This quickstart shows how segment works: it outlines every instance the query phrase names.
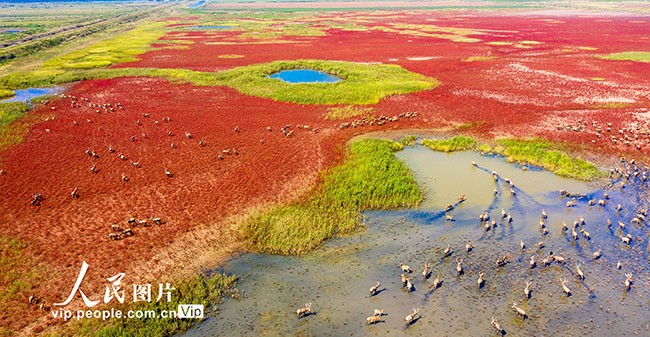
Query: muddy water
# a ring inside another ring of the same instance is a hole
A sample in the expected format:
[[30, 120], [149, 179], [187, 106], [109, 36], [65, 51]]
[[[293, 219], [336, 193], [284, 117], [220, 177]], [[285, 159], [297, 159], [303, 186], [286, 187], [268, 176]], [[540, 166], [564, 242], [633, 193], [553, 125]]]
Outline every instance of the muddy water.
[[[648, 259], [648, 232], [646, 226], [629, 224], [638, 208], [635, 187], [620, 188], [618, 184], [604, 191], [583, 183], [561, 178], [541, 170], [524, 170], [499, 158], [483, 157], [473, 152], [449, 154], [437, 153], [418, 146], [406, 149], [398, 154], [413, 170], [427, 195], [419, 209], [365, 213], [366, 230], [360, 234], [331, 240], [314, 252], [301, 258], [250, 254], [245, 254], [233, 259], [219, 271], [243, 276], [238, 288], [246, 295], [224, 302], [219, 313], [183, 335], [188, 336], [377, 336], [399, 335], [426, 336], [496, 336], [489, 319], [495, 315], [508, 336], [650, 336], [650, 293]], [[401, 286], [399, 262], [410, 265], [416, 271], [410, 275], [415, 289], [409, 293]], [[570, 232], [574, 222], [582, 216], [586, 224], [580, 226], [591, 234], [590, 241], [581, 234], [579, 240], [573, 242]], [[587, 196], [577, 199], [576, 207], [566, 208], [566, 198], [559, 196], [560, 188]], [[566, 258], [568, 263], [542, 267], [540, 261], [551, 252]], [[498, 224], [487, 232], [477, 217], [485, 210]], [[315, 314], [298, 320], [294, 311], [310, 301]], [[382, 322], [369, 326], [364, 325], [375, 309], [383, 309]], [[406, 328], [404, 319], [414, 307], [421, 308], [418, 320]], [[606, 191], [611, 198], [604, 207], [587, 205], [589, 199], [602, 199]], [[539, 222], [542, 208], [549, 214], [546, 221], [550, 233], [543, 235]], [[635, 281], [630, 292], [624, 290], [625, 273], [633, 273]], [[445, 220], [444, 206], [451, 203], [457, 205], [452, 212], [455, 221]], [[421, 273], [425, 259], [430, 262], [433, 276], [426, 280]], [[368, 289], [377, 281], [381, 282], [381, 293], [368, 297]], [[514, 302], [527, 311], [527, 318], [521, 319], [511, 307]], [[634, 237], [630, 246], [624, 245], [617, 236], [629, 233]], [[509, 255], [509, 264], [497, 268], [495, 260], [505, 254]], [[531, 297], [527, 299], [523, 291], [527, 280], [533, 280]], [[562, 291], [559, 278], [564, 278], [571, 291], [569, 298]], [[456, 258], [463, 258], [464, 275], [457, 275]], [[574, 270], [578, 262], [587, 277], [582, 282]], [[501, 218], [501, 208], [514, 218], [511, 224]], [[430, 288], [437, 275], [443, 281], [439, 289]], [[485, 272], [483, 288], [478, 288], [478, 272]], [[534, 254], [539, 265], [531, 270], [528, 261]], [[465, 250], [465, 243], [471, 240], [475, 248], [469, 254]], [[513, 196], [505, 180], [506, 176], [515, 184]], [[591, 253], [602, 248], [602, 258], [594, 260]], [[450, 244], [454, 253], [444, 258], [443, 251]], [[458, 205], [457, 197], [463, 193], [468, 199]], [[563, 221], [569, 225], [569, 231], [564, 233], [560, 227]], [[605, 226], [608, 218], [614, 223], [611, 231]], [[491, 170], [498, 172], [501, 178], [495, 182]], [[618, 227], [618, 220], [627, 224], [624, 230]], [[616, 212], [617, 203], [623, 204], [623, 211]], [[520, 250], [520, 239], [527, 245], [524, 251]], [[534, 247], [539, 241], [544, 241], [544, 248]], [[621, 270], [615, 269], [618, 260], [623, 264]], [[478, 167], [470, 165], [476, 160]]]

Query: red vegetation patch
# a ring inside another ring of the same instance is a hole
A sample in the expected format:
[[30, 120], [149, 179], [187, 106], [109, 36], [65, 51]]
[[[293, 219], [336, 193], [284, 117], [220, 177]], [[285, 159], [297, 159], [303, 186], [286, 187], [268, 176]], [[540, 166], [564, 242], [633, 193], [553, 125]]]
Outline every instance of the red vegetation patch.
[[[164, 49], [141, 55], [141, 61], [119, 65], [123, 67], [185, 68], [204, 71], [214, 71], [273, 60], [316, 59], [393, 63], [440, 80], [442, 85], [433, 90], [386, 98], [374, 107], [372, 114], [391, 116], [418, 110], [418, 118], [340, 130], [337, 122], [323, 120], [327, 107], [298, 105], [245, 96], [229, 88], [173, 85], [162, 79], [130, 78], [81, 82], [70, 90], [67, 97], [33, 111], [37, 117], [55, 113], [56, 118], [33, 126], [22, 144], [2, 152], [0, 186], [3, 233], [29, 243], [29, 252], [49, 267], [50, 281], [36, 291], [51, 304], [66, 297], [84, 259], [92, 266], [84, 287], [99, 292], [102, 280], [117, 273], [131, 271], [181, 234], [201, 224], [212, 224], [261, 202], [280, 202], [316, 181], [319, 172], [335, 163], [342, 155], [345, 142], [355, 135], [384, 129], [427, 128], [465, 124], [468, 132], [487, 137], [498, 135], [537, 136], [589, 146], [595, 141], [595, 151], [606, 153], [632, 152], [641, 155], [648, 155], [648, 119], [650, 64], [596, 59], [595, 53], [648, 49], [643, 25], [628, 22], [634, 18], [617, 17], [606, 23], [596, 18], [511, 16], [488, 17], [483, 14], [422, 12], [415, 14], [396, 13], [398, 17], [386, 19], [379, 16], [364, 25], [370, 27], [399, 23], [429, 24], [487, 30], [485, 34], [471, 35], [484, 41], [466, 44], [445, 39], [398, 34], [394, 32], [329, 30], [327, 36], [282, 38], [290, 43], [256, 43], [264, 40], [240, 40], [236, 31], [214, 33], [175, 31], [162, 39], [192, 38], [190, 49]], [[166, 224], [134, 228], [135, 235], [115, 242], [108, 239], [112, 224], [124, 224], [129, 217], [144, 218], [161, 217]], [[34, 311], [20, 317], [3, 317], [0, 324], [19, 329], [43, 313]], [[491, 41], [539, 41], [526, 49], [484, 43]], [[45, 197], [40, 207], [29, 204], [35, 192]], [[492, 56], [496, 59], [466, 62], [471, 56]], [[287, 138], [279, 129], [291, 124], [292, 136]], [[76, 186], [80, 197], [74, 200], [70, 194]], [[579, 124], [578, 132], [565, 127]], [[244, 58], [217, 58], [235, 54]], [[594, 121], [602, 127], [600, 139]], [[95, 151], [98, 159], [85, 153]], [[165, 173], [166, 168], [174, 175], [170, 178]], [[96, 164], [97, 174], [89, 171]]]

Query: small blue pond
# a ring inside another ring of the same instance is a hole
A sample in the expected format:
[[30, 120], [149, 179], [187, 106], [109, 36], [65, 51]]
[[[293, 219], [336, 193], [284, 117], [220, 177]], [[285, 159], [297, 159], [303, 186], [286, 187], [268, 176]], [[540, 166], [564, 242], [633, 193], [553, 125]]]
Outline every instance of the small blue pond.
[[63, 87], [54, 87], [52, 88], [31, 88], [25, 89], [15, 90], [15, 96], [2, 100], [0, 102], [29, 102], [32, 98], [44, 95], [50, 95], [60, 93]]
[[192, 8], [197, 8], [205, 4], [205, 0], [200, 0], [202, 1], [199, 1], [188, 6], [188, 8], [194, 9]]
[[285, 82], [290, 83], [318, 83], [323, 82], [328, 83], [332, 83], [340, 81], [341, 79], [335, 76], [330, 75], [323, 72], [314, 70], [306, 69], [298, 69], [296, 70], [286, 70], [273, 74], [268, 77], [272, 78], [279, 79]]
[[3, 33], [7, 33], [12, 34], [18, 33], [22, 31], [21, 29], [6, 29], [8, 30], [4, 30]]
[[193, 30], [210, 29], [227, 29], [234, 28], [234, 26], [222, 25], [204, 25], [200, 26], [194, 26], [186, 28], [187, 29]]

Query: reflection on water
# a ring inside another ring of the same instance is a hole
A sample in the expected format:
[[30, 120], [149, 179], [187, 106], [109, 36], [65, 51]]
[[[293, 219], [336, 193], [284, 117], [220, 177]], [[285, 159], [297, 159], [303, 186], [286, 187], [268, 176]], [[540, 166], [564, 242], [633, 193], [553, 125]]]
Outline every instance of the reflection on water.
[[[495, 315], [508, 336], [621, 336], [650, 335], [650, 302], [647, 242], [647, 227], [629, 223], [641, 205], [628, 202], [632, 189], [606, 191], [611, 198], [604, 207], [587, 205], [589, 199], [604, 199], [604, 192], [586, 184], [561, 178], [539, 170], [523, 170], [498, 158], [483, 157], [473, 152], [446, 154], [433, 152], [420, 146], [406, 149], [398, 154], [413, 170], [427, 194], [420, 209], [373, 212], [365, 213], [367, 230], [360, 234], [331, 240], [314, 252], [301, 258], [252, 254], [244, 254], [232, 260], [220, 270], [243, 277], [238, 286], [246, 295], [238, 300], [230, 300], [223, 304], [220, 313], [184, 334], [188, 336], [220, 335], [225, 336], [372, 336], [398, 335], [431, 336], [494, 336], [497, 332], [490, 326], [490, 318]], [[408, 292], [401, 286], [399, 262], [410, 265], [416, 271], [408, 277], [413, 279], [414, 291]], [[590, 241], [580, 234], [580, 240], [573, 241], [570, 234], [574, 221], [584, 217], [585, 224], [581, 227], [590, 233]], [[560, 188], [587, 196], [577, 199], [576, 207], [566, 208], [566, 198], [559, 195]], [[551, 253], [567, 258], [567, 263], [542, 267], [540, 261]], [[309, 301], [316, 314], [299, 320], [294, 312]], [[407, 329], [403, 323], [412, 308], [420, 308], [421, 318]], [[366, 318], [372, 315], [374, 309], [384, 309], [386, 314], [378, 324], [366, 326]], [[487, 231], [478, 218], [483, 211], [488, 211], [497, 226]], [[544, 235], [539, 223], [542, 208], [549, 215], [545, 222], [550, 234]], [[625, 273], [633, 273], [635, 281], [630, 292], [624, 290]], [[458, 205], [451, 211], [456, 221], [445, 220], [444, 206], [451, 203]], [[368, 290], [377, 280], [382, 284], [380, 293], [369, 299]], [[431, 264], [432, 276], [427, 280], [420, 274], [425, 260]], [[526, 310], [528, 318], [519, 318], [512, 307], [513, 301]], [[565, 278], [573, 296], [568, 297], [562, 293], [560, 278]], [[531, 297], [527, 300], [523, 290], [528, 280], [533, 280]], [[625, 245], [617, 236], [631, 233], [633, 238], [630, 246]], [[463, 258], [464, 275], [457, 275], [455, 260]], [[496, 260], [505, 254], [509, 256], [506, 266], [496, 267]], [[587, 279], [581, 281], [574, 270], [578, 262]], [[478, 272], [484, 272], [485, 285], [479, 289], [477, 282]], [[511, 224], [501, 218], [501, 208], [514, 218]], [[533, 270], [529, 266], [529, 259], [534, 254], [539, 264]], [[438, 275], [443, 284], [437, 289], [430, 288]], [[450, 257], [443, 257], [443, 251], [449, 245], [454, 249]], [[515, 185], [515, 196], [503, 178], [509, 178]], [[594, 260], [591, 253], [602, 248], [602, 258]], [[467, 254], [464, 246], [471, 240], [475, 249]], [[457, 197], [463, 193], [468, 198], [464, 203], [457, 204]], [[608, 218], [614, 223], [610, 232], [605, 225]], [[500, 174], [496, 183], [491, 174], [492, 169]], [[562, 222], [568, 223], [569, 232], [562, 232]], [[625, 206], [621, 212], [615, 212], [618, 202]], [[618, 227], [618, 220], [628, 224], [624, 230]], [[524, 252], [520, 248], [520, 240], [527, 244]], [[534, 247], [539, 241], [544, 241], [544, 248]], [[623, 264], [621, 270], [615, 269], [618, 260]], [[476, 160], [478, 167], [470, 165]]]
[[290, 83], [332, 83], [340, 81], [341, 79], [335, 76], [330, 75], [324, 72], [308, 69], [297, 69], [293, 70], [284, 70], [269, 76], [270, 78], [279, 79], [285, 82]]
[[29, 103], [32, 98], [44, 95], [50, 95], [58, 93], [62, 91], [62, 87], [54, 87], [52, 88], [33, 88], [14, 90], [15, 96], [7, 99], [1, 100], [0, 101], [4, 103], [7, 102], [25, 102]]

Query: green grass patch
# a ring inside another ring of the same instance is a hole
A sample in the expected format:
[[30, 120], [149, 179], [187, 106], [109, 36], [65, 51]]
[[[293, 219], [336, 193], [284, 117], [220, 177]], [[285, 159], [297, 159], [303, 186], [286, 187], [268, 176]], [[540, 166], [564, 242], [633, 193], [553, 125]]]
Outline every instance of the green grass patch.
[[26, 112], [30, 110], [30, 106], [23, 102], [4, 102], [0, 104], [0, 127], [4, 127], [22, 116]]
[[597, 56], [602, 59], [617, 60], [625, 60], [641, 62], [650, 62], [650, 52], [636, 52], [633, 51], [629, 52], [625, 52], [615, 53], [604, 55]]
[[16, 93], [12, 90], [4, 89], [0, 89], [0, 99], [3, 99], [13, 97], [15, 94]]
[[[51, 336], [100, 336], [104, 337], [123, 336], [145, 336], [158, 337], [169, 336], [188, 329], [201, 320], [196, 319], [156, 318], [143, 319], [126, 318], [127, 319], [111, 320], [105, 322], [100, 319], [89, 319], [73, 322], [67, 326], [65, 331], [52, 334]], [[233, 290], [237, 281], [237, 277], [217, 274], [213, 276], [198, 275], [188, 280], [170, 284], [177, 289], [172, 292], [172, 301], [168, 302], [164, 300], [157, 302], [138, 302], [130, 304], [126, 310], [152, 310], [159, 314], [163, 310], [168, 311], [172, 310], [176, 311], [179, 304], [203, 304], [207, 315], [221, 303], [224, 297]]]
[[526, 140], [518, 139], [500, 139], [496, 140], [497, 146], [493, 148], [487, 144], [479, 144], [477, 140], [466, 136], [455, 136], [450, 138], [437, 140], [431, 139], [422, 141], [422, 144], [436, 151], [449, 152], [458, 151], [475, 150], [485, 153], [490, 153], [495, 152], [502, 155], [510, 162], [523, 162], [542, 167], [560, 176], [586, 181], [592, 181], [602, 176], [601, 171], [593, 164], [571, 155], [565, 152], [563, 146], [540, 139], [530, 139]]
[[403, 148], [401, 144], [389, 140], [365, 139], [351, 143], [347, 160], [344, 164], [333, 168], [324, 175], [322, 185], [311, 193], [305, 200], [277, 207], [271, 210], [252, 216], [244, 226], [243, 232], [253, 250], [267, 253], [300, 255], [312, 250], [325, 240], [339, 234], [349, 233], [359, 229], [360, 211], [367, 209], [386, 209], [398, 207], [412, 207], [418, 205], [422, 198], [421, 192], [412, 174], [406, 165], [395, 158], [394, 152]]
[[478, 145], [478, 141], [470, 137], [464, 136], [456, 136], [446, 139], [426, 139], [422, 141], [422, 145], [426, 146], [435, 151], [448, 152], [461, 151], [472, 150], [477, 149]]
[[99, 42], [84, 49], [68, 53], [52, 59], [43, 64], [43, 68], [49, 70], [72, 69], [88, 69], [107, 66], [116, 63], [135, 61], [138, 59], [134, 55], [141, 54], [151, 49], [150, 45], [163, 36], [165, 32], [165, 25], [170, 23], [158, 22], [153, 22], [140, 25], [133, 29], [106, 40]]
[[416, 144], [417, 142], [417, 136], [415, 135], [407, 135], [398, 140], [398, 143], [402, 144], [404, 146], [412, 146]]
[[0, 151], [5, 149], [15, 144], [22, 142], [23, 138], [23, 131], [24, 127], [15, 127], [12, 123], [18, 120], [25, 115], [26, 112], [30, 110], [30, 106], [26, 103], [22, 102], [7, 102], [3, 103], [0, 103]]
[[[396, 65], [376, 64], [367, 64], [337, 61], [307, 60], [297, 60], [295, 61], [278, 61], [235, 68], [218, 74], [227, 84], [245, 94], [270, 98], [280, 101], [285, 101], [306, 104], [377, 104], [380, 99], [390, 95], [403, 94], [433, 88], [439, 84], [438, 80], [408, 71]], [[288, 69], [311, 69], [321, 71], [342, 78], [342, 81], [331, 83], [290, 84], [278, 79], [269, 78], [268, 75]]]
[[540, 139], [521, 140], [515, 139], [498, 139], [497, 144], [496, 151], [506, 157], [509, 161], [524, 162], [539, 166], [553, 172], [557, 175], [585, 181], [589, 181], [594, 180], [601, 176], [601, 173], [595, 165], [583, 160], [570, 155], [560, 149], [558, 145], [554, 145], [548, 141]]
[[371, 107], [362, 107], [347, 105], [349, 106], [337, 107], [333, 107], [329, 108], [324, 116], [324, 120], [332, 120], [343, 119], [362, 115], [371, 113], [375, 109]]
[[[22, 313], [26, 312], [30, 310], [28, 300], [32, 290], [36, 287], [46, 274], [44, 269], [32, 258], [25, 255], [24, 251], [27, 247], [26, 243], [17, 239], [4, 236], [0, 236], [0, 312], [9, 317], [20, 317]], [[6, 332], [12, 333], [0, 327], [0, 335], [4, 336]]]
[[[138, 68], [80, 69], [69, 70], [53, 69], [25, 72], [13, 73], [0, 78], [0, 86], [7, 88], [23, 88], [53, 85], [91, 79], [101, 79], [131, 76], [136, 77], [162, 77], [174, 82], [187, 83], [202, 86], [228, 86], [248, 95], [270, 98], [275, 100], [305, 104], [374, 104], [386, 96], [409, 93], [432, 88], [440, 84], [436, 79], [410, 72], [397, 65], [367, 64], [337, 61], [303, 60], [281, 61], [245, 66], [214, 73], [201, 72], [183, 69]], [[287, 69], [312, 69], [322, 71], [339, 77], [344, 80], [334, 83], [291, 84], [267, 77], [272, 74]], [[79, 68], [86, 68], [83, 64]]]

